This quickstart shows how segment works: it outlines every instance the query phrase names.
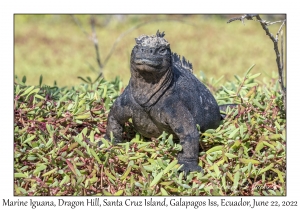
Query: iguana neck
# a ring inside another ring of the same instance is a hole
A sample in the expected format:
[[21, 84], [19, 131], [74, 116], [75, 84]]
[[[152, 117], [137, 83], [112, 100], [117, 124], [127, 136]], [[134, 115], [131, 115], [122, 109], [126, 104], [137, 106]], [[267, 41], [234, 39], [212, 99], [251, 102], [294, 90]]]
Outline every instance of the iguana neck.
[[173, 74], [172, 69], [170, 66], [169, 69], [162, 73], [161, 74], [155, 73], [155, 75], [152, 73], [147, 73], [141, 74], [141, 72], [135, 71], [133, 68], [131, 71], [130, 88], [134, 98], [137, 103], [144, 108], [149, 108], [156, 103], [169, 87], [171, 85], [173, 78]]

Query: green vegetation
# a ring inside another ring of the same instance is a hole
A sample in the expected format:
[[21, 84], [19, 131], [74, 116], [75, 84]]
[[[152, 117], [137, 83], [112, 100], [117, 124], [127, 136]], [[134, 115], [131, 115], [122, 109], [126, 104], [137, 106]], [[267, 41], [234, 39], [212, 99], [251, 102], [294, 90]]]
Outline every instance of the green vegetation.
[[[202, 75], [201, 79], [213, 91], [219, 104], [235, 102], [241, 104], [237, 109], [227, 110], [227, 116], [218, 129], [211, 129], [202, 134], [200, 143], [203, 150], [199, 155], [199, 164], [204, 168], [204, 173], [193, 172], [186, 176], [177, 170], [181, 167], [177, 162], [176, 155], [181, 149], [180, 145], [173, 141], [173, 136], [164, 133], [157, 139], [147, 140], [134, 131], [130, 121], [125, 127], [124, 138], [129, 142], [113, 145], [102, 138], [105, 132], [107, 115], [113, 102], [122, 90], [123, 86], [119, 79], [109, 82], [100, 77], [93, 83], [79, 85], [72, 88], [42, 85], [42, 76], [38, 86], [26, 85], [26, 77], [21, 81], [17, 80], [14, 86], [14, 110], [15, 114], [14, 129], [14, 195], [286, 195], [286, 119], [277, 80], [272, 78], [267, 82], [261, 83], [256, 79], [261, 73], [250, 73], [251, 67], [243, 77], [235, 76], [234, 82], [225, 82], [220, 89], [219, 81], [214, 79], [209, 80]], [[100, 148], [95, 145], [100, 141], [104, 142]]]

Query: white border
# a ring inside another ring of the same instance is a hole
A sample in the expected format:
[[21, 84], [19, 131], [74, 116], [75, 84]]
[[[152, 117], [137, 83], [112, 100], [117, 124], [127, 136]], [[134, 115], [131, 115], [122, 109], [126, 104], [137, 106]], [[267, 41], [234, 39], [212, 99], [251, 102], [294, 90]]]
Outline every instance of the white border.
[[[262, 0], [243, 1], [239, 0], [231, 1], [193, 1], [189, 0], [181, 1], [159, 1], [155, 0], [141, 1], [82, 1], [78, 2], [74, 1], [34, 1], [30, 0], [24, 1], [14, 1], [2, 0], [0, 11], [1, 16], [0, 21], [0, 37], [1, 79], [0, 83], [1, 97], [0, 108], [2, 116], [0, 128], [1, 132], [0, 161], [0, 180], [1, 184], [0, 195], [0, 209], [11, 209], [14, 207], [2, 207], [3, 203], [3, 199], [24, 200], [28, 200], [31, 198], [23, 197], [13, 197], [13, 116], [13, 14], [18, 13], [121, 13], [211, 13], [209, 14], [220, 13], [287, 13], [287, 48], [288, 50], [287, 69], [288, 92], [287, 97], [287, 155], [287, 197], [258, 197], [257, 200], [275, 201], [298, 201], [298, 206], [300, 205], [299, 194], [299, 182], [297, 178], [300, 172], [298, 162], [300, 153], [299, 142], [300, 136], [297, 132], [298, 131], [300, 113], [299, 108], [299, 67], [299, 52], [297, 51], [299, 48], [299, 14], [297, 1], [288, 1]], [[218, 200], [220, 204], [221, 197], [184, 197], [185, 200]], [[54, 200], [56, 201], [60, 198], [50, 197], [34, 197], [34, 200]], [[142, 200], [146, 197], [120, 197], [119, 200], [131, 199], [138, 200]], [[86, 200], [86, 197], [69, 197], [65, 200]], [[225, 197], [226, 200], [238, 201], [240, 197]], [[252, 200], [254, 197], [243, 197], [244, 200]], [[67, 209], [71, 207], [57, 207], [54, 209]], [[117, 198], [110, 197], [106, 199], [115, 200]], [[159, 196], [154, 199], [160, 200]], [[74, 209], [85, 209], [78, 207]], [[188, 209], [194, 209], [192, 206]]]

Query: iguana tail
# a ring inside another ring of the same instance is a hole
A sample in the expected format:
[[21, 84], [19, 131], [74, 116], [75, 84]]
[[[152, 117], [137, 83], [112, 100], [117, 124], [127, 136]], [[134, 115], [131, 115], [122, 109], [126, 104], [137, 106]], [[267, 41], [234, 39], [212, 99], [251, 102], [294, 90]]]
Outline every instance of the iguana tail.
[[221, 114], [221, 120], [224, 120], [226, 116], [226, 110], [228, 106], [230, 109], [236, 108], [238, 105], [239, 104], [225, 104], [223, 105], [219, 105], [219, 107]]

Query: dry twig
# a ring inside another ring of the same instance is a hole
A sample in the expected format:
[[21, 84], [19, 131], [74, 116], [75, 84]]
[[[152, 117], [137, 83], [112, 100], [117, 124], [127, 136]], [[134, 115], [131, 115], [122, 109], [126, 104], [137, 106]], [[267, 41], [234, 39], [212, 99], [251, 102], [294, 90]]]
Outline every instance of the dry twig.
[[[286, 87], [284, 86], [283, 73], [284, 66], [283, 57], [283, 40], [282, 29], [286, 22], [286, 20], [287, 19], [273, 22], [262, 20], [260, 16], [257, 14], [247, 14], [240, 17], [236, 17], [229, 20], [228, 21], [227, 23], [230, 23], [236, 20], [239, 20], [243, 22], [243, 25], [245, 19], [249, 20], [253, 20], [254, 16], [258, 22], [259, 22], [266, 33], [266, 34], [272, 41], [274, 45], [274, 49], [276, 56], [276, 60], [278, 71], [279, 77], [279, 81], [278, 79], [281, 88], [281, 92], [283, 97], [283, 102], [285, 110], [286, 108]], [[277, 23], [281, 23], [280, 22], [282, 23], [275, 37], [272, 34], [269, 30], [267, 26]], [[279, 52], [278, 41], [278, 37], [281, 32], [281, 53]]]
[[95, 28], [95, 20], [94, 16], [91, 16], [90, 22], [91, 20], [92, 35], [92, 39], [95, 47], [96, 53], [96, 58], [100, 71], [100, 75], [102, 75], [102, 72], [103, 66], [100, 59], [100, 54], [98, 44], [98, 40]]

